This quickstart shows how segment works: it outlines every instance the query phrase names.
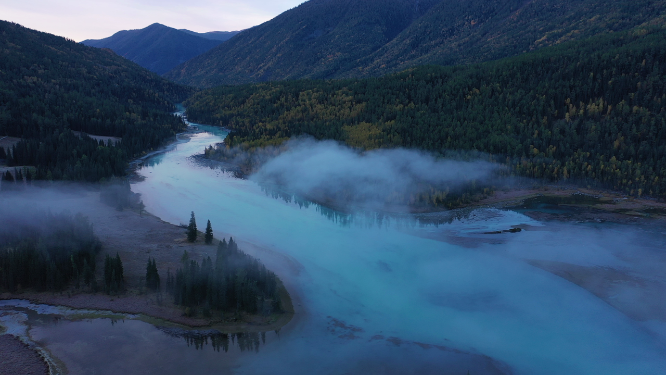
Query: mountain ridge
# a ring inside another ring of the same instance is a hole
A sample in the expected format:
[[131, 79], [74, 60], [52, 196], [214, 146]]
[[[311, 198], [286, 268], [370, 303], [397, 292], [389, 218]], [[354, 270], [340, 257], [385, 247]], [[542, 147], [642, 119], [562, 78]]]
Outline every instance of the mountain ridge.
[[236, 32], [225, 32], [232, 34], [200, 33], [187, 30], [178, 30], [158, 23], [154, 23], [142, 29], [124, 30], [115, 33], [109, 37], [97, 40], [88, 39], [80, 42], [85, 45], [100, 48], [109, 48], [119, 55], [124, 57], [158, 74], [162, 75], [176, 66], [211, 49], [235, 35]]
[[174, 68], [163, 76], [180, 83], [200, 87], [210, 87], [223, 84], [238, 84], [289, 79], [332, 79], [377, 76], [424, 64], [452, 65], [482, 62], [512, 56], [569, 40], [578, 40], [605, 33], [626, 30], [649, 22], [663, 22], [666, 14], [666, 0], [620, 0], [609, 2], [598, 0], [460, 0], [386, 0], [310, 0], [265, 23], [243, 31], [234, 38]]

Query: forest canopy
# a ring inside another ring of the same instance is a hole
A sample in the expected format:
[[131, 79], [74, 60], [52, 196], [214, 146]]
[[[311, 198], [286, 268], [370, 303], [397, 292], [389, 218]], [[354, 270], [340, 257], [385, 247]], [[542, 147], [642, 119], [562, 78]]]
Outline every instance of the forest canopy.
[[482, 64], [452, 67], [424, 66], [380, 78], [324, 81], [300, 80], [237, 86], [223, 86], [196, 93], [186, 101], [188, 117], [194, 121], [227, 127], [233, 130], [225, 144], [230, 147], [238, 145], [245, 149], [277, 145], [294, 136], [308, 134], [318, 139], [334, 139], [362, 149], [393, 147], [419, 148], [443, 155], [450, 150], [469, 150], [487, 153], [494, 160], [510, 166], [514, 174], [551, 181], [569, 181], [620, 190], [632, 195], [666, 196], [666, 31], [659, 28], [642, 27], [629, 32], [615, 33], [576, 42], [566, 43], [519, 56]]

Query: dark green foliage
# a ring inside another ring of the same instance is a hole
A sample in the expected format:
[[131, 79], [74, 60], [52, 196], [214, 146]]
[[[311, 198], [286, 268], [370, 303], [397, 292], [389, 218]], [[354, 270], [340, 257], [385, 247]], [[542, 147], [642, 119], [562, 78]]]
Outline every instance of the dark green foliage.
[[205, 232], [205, 243], [208, 244], [212, 244], [213, 238], [213, 232], [210, 220], [208, 220]]
[[146, 275], [145, 279], [147, 288], [153, 291], [158, 291], [160, 288], [160, 279], [159, 274], [157, 268], [155, 259], [148, 258], [148, 263], [146, 269]]
[[108, 294], [116, 294], [120, 292], [124, 291], [125, 287], [124, 282], [124, 275], [122, 263], [118, 253], [116, 257], [112, 257], [107, 254], [105, 259], [104, 266], [104, 280], [105, 292]]
[[269, 271], [254, 258], [240, 251], [231, 237], [228, 243], [224, 240], [219, 243], [215, 263], [208, 257], [200, 264], [184, 254], [183, 259], [183, 267], [177, 270], [175, 276], [167, 272], [167, 291], [173, 295], [176, 304], [192, 308], [200, 307], [226, 312], [268, 313], [281, 310], [281, 303], [277, 286], [277, 278], [273, 272]]
[[263, 24], [244, 31], [217, 47], [180, 65], [165, 75], [174, 81], [200, 87], [291, 79], [322, 79], [378, 76], [426, 64], [448, 65], [476, 63], [517, 55], [544, 47], [607, 33], [625, 31], [640, 25], [653, 24], [663, 25], [666, 12], [666, 0], [540, 0], [536, 1], [518, 0], [310, 0]]
[[101, 248], [101, 244], [93, 232], [92, 227], [87, 218], [80, 215], [56, 214], [28, 210], [15, 211], [10, 209], [4, 210], [0, 222], [0, 289], [14, 292], [21, 288], [33, 288], [39, 291], [51, 290], [56, 291], [69, 287], [73, 281], [77, 289], [83, 282], [87, 286], [94, 286], [95, 257]]
[[290, 81], [231, 87], [220, 87], [195, 94], [188, 102], [188, 115], [193, 121], [222, 125], [233, 129], [231, 143], [247, 148], [279, 144], [288, 138], [308, 133], [318, 139], [335, 139], [360, 148], [398, 147], [419, 148], [443, 154], [450, 150], [468, 150], [489, 153], [488, 159], [504, 163], [516, 174], [551, 181], [568, 180], [584, 184], [615, 189], [637, 196], [646, 195], [666, 197], [666, 33], [663, 29], [641, 28], [630, 32], [618, 33], [547, 48], [521, 56], [479, 65], [460, 67], [425, 66], [381, 78], [332, 81]]
[[[0, 137], [7, 135], [23, 138], [21, 142], [12, 147], [7, 158], [8, 165], [29, 165], [37, 167], [34, 179], [52, 179], [97, 181], [101, 179], [125, 174], [128, 160], [148, 150], [156, 148], [184, 127], [182, 120], [171, 113], [175, 108], [172, 103], [184, 99], [191, 91], [184, 87], [173, 84], [109, 51], [84, 46], [67, 39], [28, 29], [12, 23], [0, 21]], [[103, 144], [85, 134], [119, 137], [123, 140], [115, 144]]]
[[119, 55], [124, 57], [160, 75], [167, 72], [179, 64], [207, 51], [221, 43], [221, 40], [212, 40], [180, 30], [156, 23], [143, 29], [119, 31], [110, 37], [98, 40], [85, 40], [80, 43], [85, 45], [100, 48], [109, 48]]
[[191, 216], [187, 229], [187, 240], [190, 242], [194, 242], [197, 240], [198, 234], [196, 223], [195, 215], [193, 211], [191, 212]]

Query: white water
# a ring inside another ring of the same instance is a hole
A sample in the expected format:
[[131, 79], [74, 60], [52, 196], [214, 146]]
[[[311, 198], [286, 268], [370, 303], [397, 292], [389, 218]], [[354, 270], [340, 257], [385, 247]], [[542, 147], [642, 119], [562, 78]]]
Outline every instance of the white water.
[[[215, 170], [199, 166], [186, 158], [221, 140], [225, 133], [210, 127], [201, 128], [218, 133], [199, 133], [158, 158], [159, 162], [138, 171], [146, 179], [131, 188], [141, 194], [148, 211], [175, 225], [187, 221], [192, 210], [201, 222], [210, 219], [216, 232], [230, 233], [290, 257], [302, 266], [300, 273], [280, 273], [288, 285], [296, 285], [302, 307], [299, 318], [282, 333], [279, 345], [268, 345], [259, 355], [243, 357], [234, 372], [251, 374], [370, 373], [493, 373], [492, 363], [482, 356], [493, 358], [505, 372], [521, 374], [666, 374], [666, 353], [659, 337], [582, 288], [524, 262], [524, 258], [558, 260], [588, 266], [629, 267], [628, 261], [617, 256], [624, 246], [637, 246], [621, 228], [562, 225], [557, 228], [500, 235], [504, 243], [468, 248], [414, 236], [411, 230], [390, 225], [376, 227], [339, 225], [320, 215], [315, 207], [303, 208], [267, 197], [253, 182], [235, 179]], [[444, 233], [462, 238], [478, 232], [506, 229], [518, 224], [541, 225], [525, 216], [509, 211], [486, 210], [477, 212], [469, 219], [437, 227], [413, 228], [418, 233]], [[417, 346], [413, 342], [452, 348], [464, 353]], [[344, 323], [344, 327], [336, 326], [334, 319]]]

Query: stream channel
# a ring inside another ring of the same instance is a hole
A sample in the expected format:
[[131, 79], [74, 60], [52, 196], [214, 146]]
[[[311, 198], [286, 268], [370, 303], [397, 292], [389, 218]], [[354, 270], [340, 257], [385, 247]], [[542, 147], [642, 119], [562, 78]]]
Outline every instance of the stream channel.
[[[202, 153], [205, 147], [223, 141], [225, 130], [197, 124], [199, 132], [181, 137], [168, 151], [148, 158], [137, 172], [143, 179], [132, 184], [132, 190], [141, 194], [146, 210], [166, 221], [180, 225], [193, 210], [201, 222], [210, 219], [215, 233], [229, 233], [266, 251], [254, 254], [281, 277], [294, 300], [295, 318], [277, 333], [222, 335], [209, 332], [193, 337], [128, 317], [114, 318], [67, 319], [67, 309], [16, 303], [20, 318], [30, 320], [30, 338], [44, 347], [73, 374], [464, 374], [666, 374], [666, 324], [659, 318], [632, 319], [593, 292], [532, 264], [536, 261], [573, 265], [584, 270], [617, 270], [632, 276], [627, 279], [664, 284], [665, 238], [662, 229], [647, 226], [604, 223], [537, 222], [519, 211], [479, 208], [440, 225], [423, 225], [410, 218], [373, 220], [371, 215], [351, 216], [335, 214], [313, 203], [305, 206], [270, 197], [254, 181], [238, 179], [218, 169], [203, 166], [190, 156]], [[614, 297], [629, 303], [639, 303], [640, 283], [628, 284]], [[525, 230], [515, 233], [486, 234], [519, 226]]]

